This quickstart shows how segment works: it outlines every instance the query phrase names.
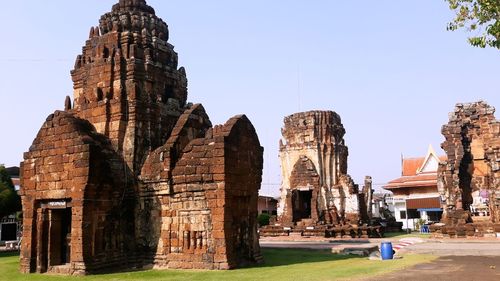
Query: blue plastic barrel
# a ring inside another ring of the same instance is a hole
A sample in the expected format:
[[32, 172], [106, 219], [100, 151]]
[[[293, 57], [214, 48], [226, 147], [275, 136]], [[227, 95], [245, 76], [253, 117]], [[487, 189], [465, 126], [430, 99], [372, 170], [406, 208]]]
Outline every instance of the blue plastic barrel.
[[381, 252], [382, 260], [389, 260], [393, 259], [393, 250], [392, 243], [390, 242], [382, 242], [381, 245]]

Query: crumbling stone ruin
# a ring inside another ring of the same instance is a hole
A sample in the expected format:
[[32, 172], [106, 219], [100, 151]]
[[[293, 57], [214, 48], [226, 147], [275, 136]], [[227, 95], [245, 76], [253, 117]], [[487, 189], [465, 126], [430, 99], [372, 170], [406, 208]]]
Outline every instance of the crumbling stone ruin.
[[450, 114], [449, 123], [443, 126], [442, 132], [446, 140], [441, 144], [447, 155], [447, 161], [440, 164], [438, 174], [438, 187], [445, 204], [442, 223], [430, 228], [438, 235], [447, 235], [451, 237], [478, 236], [494, 236], [496, 232], [500, 232], [500, 123], [494, 116], [495, 109], [483, 101], [466, 104], [456, 104], [455, 111]]
[[278, 225], [265, 228], [261, 231], [261, 235], [287, 235], [289, 231], [300, 231], [302, 235], [314, 235], [323, 236], [329, 234], [335, 236], [368, 236], [373, 229], [359, 223], [368, 221], [368, 210], [365, 198], [371, 198], [371, 178], [367, 178], [366, 183], [365, 194], [360, 193], [358, 186], [347, 173], [347, 165], [348, 149], [343, 139], [345, 132], [340, 116], [336, 113], [331, 111], [311, 111], [292, 115], [285, 118], [282, 132], [283, 138], [280, 142], [280, 153], [282, 177], [281, 195], [278, 210]]
[[202, 105], [187, 103], [187, 81], [185, 68], [178, 67], [178, 56], [170, 42], [167, 24], [155, 15], [155, 11], [142, 0], [120, 0], [110, 12], [101, 17], [99, 26], [91, 28], [89, 37], [71, 73], [74, 84], [74, 104], [66, 97], [65, 111], [57, 111], [48, 117], [24, 158], [21, 170], [21, 192], [24, 216], [21, 261], [21, 272], [81, 274], [120, 268], [138, 268], [149, 265], [160, 268], [228, 269], [261, 261], [257, 230], [257, 200], [262, 176], [263, 154], [255, 129], [245, 115], [233, 117], [226, 124], [213, 127]]

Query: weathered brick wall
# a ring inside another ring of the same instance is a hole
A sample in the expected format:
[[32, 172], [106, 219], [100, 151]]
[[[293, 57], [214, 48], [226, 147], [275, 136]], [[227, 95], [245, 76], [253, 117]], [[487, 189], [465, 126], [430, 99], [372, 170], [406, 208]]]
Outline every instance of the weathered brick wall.
[[[88, 181], [89, 173], [89, 164], [90, 150], [89, 145], [84, 143], [80, 132], [85, 126], [85, 122], [60, 112], [49, 116], [39, 132], [30, 149], [24, 156], [25, 160], [21, 165], [21, 195], [23, 207], [23, 240], [21, 255], [21, 272], [33, 272], [43, 266], [37, 258], [38, 250], [42, 248], [39, 244], [43, 238], [37, 231], [44, 223], [41, 219], [43, 215], [40, 204], [46, 199], [59, 199], [64, 200], [71, 199], [75, 213], [81, 213], [83, 208], [83, 191]], [[74, 243], [71, 259], [76, 263], [83, 264], [83, 247], [81, 243]], [[82, 232], [82, 216], [74, 216], [72, 224], [72, 233]]]
[[445, 211], [444, 220], [453, 219], [455, 210], [462, 210], [469, 211], [473, 201], [473, 194], [477, 195], [482, 190], [487, 190], [490, 195], [490, 201], [491, 221], [496, 222], [500, 221], [500, 215], [497, 196], [500, 191], [500, 123], [494, 116], [495, 109], [482, 101], [469, 104], [457, 104], [454, 112], [450, 114], [450, 122], [443, 126], [442, 130], [445, 140], [442, 145], [449, 160], [439, 166], [439, 191], [445, 197], [447, 207]]
[[[165, 146], [154, 152], [146, 162], [141, 177], [145, 183], [142, 193], [145, 201], [153, 201], [159, 196], [161, 204], [156, 204], [156, 210], [151, 212], [151, 219], [162, 221], [162, 228], [155, 231], [144, 231], [139, 235], [146, 236], [139, 241], [151, 241], [152, 261], [158, 267], [178, 268], [223, 269], [234, 268], [243, 264], [260, 260], [257, 232], [257, 199], [260, 186], [262, 169], [262, 149], [259, 144], [255, 131], [246, 117], [235, 117], [223, 126], [218, 126], [212, 129], [205, 130], [209, 120], [204, 119], [205, 114], [202, 106], [195, 106], [180, 118], [172, 136]], [[153, 177], [160, 166], [166, 170], [171, 167], [171, 184], [165, 183], [163, 177]], [[148, 228], [146, 221], [139, 218], [138, 224]], [[163, 154], [163, 162], [158, 161]], [[170, 162], [177, 157], [178, 161]]]
[[261, 146], [254, 127], [245, 115], [232, 117], [223, 127], [214, 128], [214, 139], [224, 137], [224, 170], [225, 180], [224, 229], [224, 236], [226, 243], [226, 248], [218, 247], [217, 252], [227, 254], [228, 268], [235, 268], [239, 266], [262, 262], [259, 243], [257, 218], [258, 214], [258, 192], [262, 180], [263, 158], [263, 150]]
[[[59, 250], [50, 250], [45, 245], [48, 233], [43, 233], [43, 224], [48, 224], [48, 218], [53, 210], [41, 206], [50, 202], [64, 202], [72, 208], [71, 223], [71, 262], [69, 272], [80, 273], [91, 270], [97, 264], [112, 262], [126, 263], [125, 251], [121, 248], [127, 237], [115, 235], [117, 228], [127, 228], [126, 218], [120, 217], [121, 213], [126, 212], [129, 195], [123, 180], [128, 172], [125, 165], [111, 147], [109, 141], [95, 131], [90, 123], [76, 117], [70, 113], [57, 111], [49, 117], [42, 127], [29, 152], [25, 153], [25, 160], [22, 164], [21, 191], [23, 206], [23, 241], [21, 257], [21, 268], [22, 272], [44, 271], [52, 264], [49, 259], [44, 266], [41, 260], [42, 254], [53, 255]], [[133, 240], [128, 237], [127, 245], [133, 246]]]

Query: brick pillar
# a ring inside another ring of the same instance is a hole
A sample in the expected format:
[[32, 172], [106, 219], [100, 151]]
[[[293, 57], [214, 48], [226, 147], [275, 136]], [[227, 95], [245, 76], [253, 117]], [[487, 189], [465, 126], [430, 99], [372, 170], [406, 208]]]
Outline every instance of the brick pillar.
[[37, 258], [36, 267], [36, 273], [43, 273], [47, 271], [47, 261], [48, 263], [47, 257], [48, 243], [46, 243], [47, 239], [48, 224], [47, 215], [47, 210], [40, 207], [37, 211], [37, 223], [36, 225], [37, 229], [36, 234], [37, 232], [36, 254]]

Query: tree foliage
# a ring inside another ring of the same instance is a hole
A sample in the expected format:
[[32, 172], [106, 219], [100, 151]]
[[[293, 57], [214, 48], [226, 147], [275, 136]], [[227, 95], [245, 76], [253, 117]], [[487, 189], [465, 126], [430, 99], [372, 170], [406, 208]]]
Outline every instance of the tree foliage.
[[269, 225], [270, 221], [270, 215], [266, 213], [261, 213], [263, 214], [258, 215], [258, 222], [260, 227], [262, 227], [268, 225]]
[[11, 179], [4, 166], [0, 165], [0, 219], [8, 215], [13, 214], [21, 210], [21, 201], [19, 196], [16, 191], [13, 183]]
[[454, 10], [457, 16], [448, 25], [447, 29], [453, 31], [461, 28], [465, 28], [473, 34], [468, 40], [471, 45], [483, 48], [488, 46], [500, 49], [500, 0], [444, 0], [449, 3], [450, 9]]

